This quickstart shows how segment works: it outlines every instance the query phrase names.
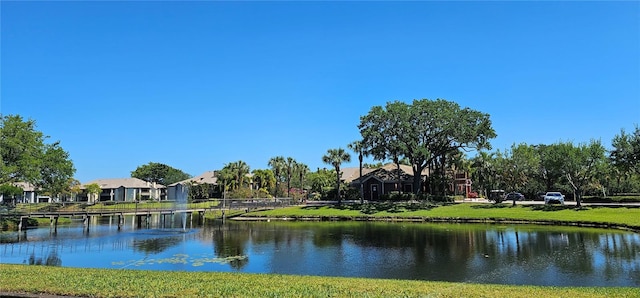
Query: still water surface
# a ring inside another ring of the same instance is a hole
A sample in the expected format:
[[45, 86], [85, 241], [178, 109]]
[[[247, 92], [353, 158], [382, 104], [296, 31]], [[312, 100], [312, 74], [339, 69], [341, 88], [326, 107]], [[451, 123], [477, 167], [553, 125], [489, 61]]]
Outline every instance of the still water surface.
[[571, 286], [640, 286], [640, 234], [609, 230], [521, 225], [431, 224], [417, 223], [345, 222], [218, 222], [199, 227], [192, 226], [188, 229], [155, 227], [139, 229], [132, 224], [119, 230], [111, 217], [98, 219], [87, 232], [82, 225], [60, 226], [55, 233], [49, 228], [30, 229], [25, 233], [10, 232], [0, 234], [0, 263], [37, 264], [72, 267], [160, 270], [245, 272], [427, 280], [484, 283]]

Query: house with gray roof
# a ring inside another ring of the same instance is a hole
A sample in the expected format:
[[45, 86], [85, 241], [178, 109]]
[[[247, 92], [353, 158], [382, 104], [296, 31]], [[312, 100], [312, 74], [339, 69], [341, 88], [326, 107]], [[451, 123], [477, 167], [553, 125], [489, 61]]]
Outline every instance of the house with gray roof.
[[22, 189], [22, 194], [17, 196], [13, 198], [6, 198], [0, 193], [0, 202], [26, 203], [50, 203], [53, 201], [51, 197], [43, 194], [33, 184], [26, 182], [13, 182], [12, 185], [18, 187]]
[[207, 192], [201, 195], [203, 199], [211, 198], [220, 196], [219, 192], [219, 188], [217, 182], [217, 171], [207, 171], [202, 174], [198, 176], [177, 182], [169, 185], [167, 189], [167, 200], [177, 200], [179, 195], [179, 194], [183, 193], [185, 188], [192, 187], [199, 187], [201, 191]]
[[[97, 184], [102, 190], [97, 200], [100, 201], [119, 201], [162, 200], [166, 200], [166, 186], [152, 182], [148, 182], [137, 178], [116, 178], [114, 179], [98, 179], [83, 184], [81, 189], [86, 190], [86, 185], [93, 184]], [[80, 200], [89, 201], [89, 195], [84, 191]]]

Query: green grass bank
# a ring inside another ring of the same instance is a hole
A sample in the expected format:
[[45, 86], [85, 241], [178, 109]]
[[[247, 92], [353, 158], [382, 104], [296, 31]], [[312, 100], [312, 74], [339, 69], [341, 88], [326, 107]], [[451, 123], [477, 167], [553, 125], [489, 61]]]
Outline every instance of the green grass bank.
[[442, 205], [430, 205], [399, 203], [383, 204], [363, 204], [332, 206], [302, 206], [251, 212], [239, 215], [237, 219], [287, 219], [310, 220], [391, 220], [470, 222], [534, 223], [539, 224], [568, 225], [607, 228], [614, 228], [630, 230], [640, 233], [640, 208], [634, 207], [593, 207], [577, 209], [571, 206], [550, 205], [519, 205], [513, 206], [509, 203], [497, 204], [465, 203]]
[[640, 290], [635, 288], [579, 287], [556, 287], [522, 286], [419, 281], [286, 275], [206, 272], [178, 272], [72, 268], [18, 265], [0, 265], [0, 275], [2, 279], [0, 286], [0, 292], [18, 294], [41, 294], [86, 297], [569, 297], [573, 298], [588, 297], [638, 297]]

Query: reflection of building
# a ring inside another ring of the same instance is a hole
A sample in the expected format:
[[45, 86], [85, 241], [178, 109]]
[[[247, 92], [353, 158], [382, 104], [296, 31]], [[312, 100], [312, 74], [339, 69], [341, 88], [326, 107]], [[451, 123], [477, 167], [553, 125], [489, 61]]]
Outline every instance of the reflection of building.
[[89, 197], [86, 191], [86, 185], [91, 184], [97, 184], [102, 190], [97, 201], [124, 201], [147, 200], [166, 200], [166, 186], [146, 181], [136, 178], [117, 178], [115, 179], [99, 179], [86, 183], [80, 188], [84, 190], [80, 198], [83, 201], [87, 201]]
[[178, 196], [182, 189], [186, 187], [190, 187], [196, 185], [202, 189], [206, 190], [206, 194], [202, 194], [204, 199], [208, 198], [219, 197], [219, 191], [217, 185], [217, 171], [208, 171], [195, 177], [177, 182], [169, 185], [167, 191], [167, 200], [177, 200]]

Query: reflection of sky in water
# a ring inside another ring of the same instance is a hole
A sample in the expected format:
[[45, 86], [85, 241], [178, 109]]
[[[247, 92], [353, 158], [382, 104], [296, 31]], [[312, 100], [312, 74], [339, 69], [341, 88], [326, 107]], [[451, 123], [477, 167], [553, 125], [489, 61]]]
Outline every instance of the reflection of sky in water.
[[640, 286], [640, 235], [626, 232], [576, 228], [492, 225], [456, 225], [371, 223], [233, 223], [186, 230], [153, 228], [136, 230], [131, 223], [118, 232], [117, 226], [101, 220], [102, 224], [94, 223], [87, 234], [81, 225], [59, 227], [56, 234], [45, 228], [30, 230], [25, 233], [0, 233], [0, 263], [29, 263], [30, 258], [55, 263], [59, 259], [62, 266], [99, 268], [198, 271], [218, 271], [388, 278], [456, 281], [486, 283], [592, 286]]

